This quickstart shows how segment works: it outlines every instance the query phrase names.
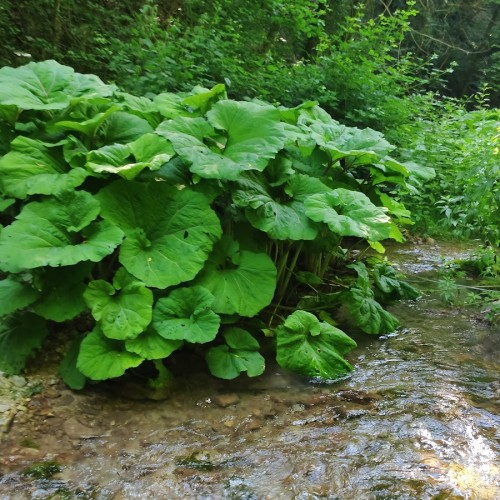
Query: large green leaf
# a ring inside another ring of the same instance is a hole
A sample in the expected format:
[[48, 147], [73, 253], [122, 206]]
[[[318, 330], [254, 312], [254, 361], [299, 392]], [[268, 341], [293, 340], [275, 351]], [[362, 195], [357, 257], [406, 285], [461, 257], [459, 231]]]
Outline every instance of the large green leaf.
[[135, 353], [146, 359], [150, 360], [163, 359], [169, 356], [173, 352], [181, 347], [185, 343], [181, 340], [168, 340], [159, 335], [154, 328], [150, 325], [147, 330], [134, 339], [125, 341], [125, 346], [127, 351]]
[[83, 298], [83, 294], [86, 288], [86, 284], [84, 282], [90, 274], [93, 264], [90, 262], [82, 262], [73, 266], [52, 268], [48, 267], [37, 270], [35, 280], [41, 291], [41, 296], [33, 306], [33, 311], [46, 319], [59, 322], [67, 321], [76, 317], [86, 309], [86, 305]]
[[399, 321], [391, 314], [383, 309], [383, 308], [374, 298], [373, 292], [364, 288], [352, 287], [347, 295], [347, 303], [349, 311], [354, 321], [365, 333], [372, 334], [384, 334], [393, 332], [399, 325]]
[[192, 287], [190, 288], [180, 288], [173, 291], [166, 297], [158, 300], [155, 306], [153, 314], [153, 324], [159, 334], [166, 339], [183, 340], [193, 343], [207, 343], [216, 337], [220, 324], [220, 317], [210, 309], [214, 301], [214, 296], [206, 289], [202, 287]]
[[238, 164], [246, 165], [247, 169], [263, 170], [267, 165], [270, 159], [274, 158], [277, 152], [283, 148], [286, 138], [283, 125], [280, 121], [280, 114], [278, 110], [271, 106], [247, 102], [241, 102], [225, 100], [215, 104], [207, 114], [208, 121], [217, 129], [227, 131], [227, 141], [225, 145], [223, 154]]
[[116, 340], [112, 340], [104, 336], [97, 326], [90, 334], [85, 337], [81, 343], [80, 350], [77, 361], [77, 367], [79, 371], [87, 377], [93, 380], [104, 380], [118, 377], [124, 374], [127, 369], [137, 367], [144, 361], [143, 357], [131, 352], [127, 351], [123, 342]]
[[108, 107], [105, 111], [94, 112], [90, 118], [84, 119], [79, 121], [77, 120], [61, 120], [52, 125], [51, 128], [55, 129], [70, 130], [79, 132], [90, 137], [94, 136], [97, 130], [109, 117], [113, 113], [120, 109], [118, 105]]
[[276, 331], [276, 359], [283, 368], [309, 376], [313, 376], [328, 379], [337, 379], [352, 370], [352, 365], [342, 356], [356, 347], [356, 343], [342, 331], [325, 322], [321, 322], [311, 313], [299, 310], [288, 317], [283, 324]]
[[383, 134], [369, 128], [364, 129], [360, 129], [353, 127], [348, 127], [332, 119], [327, 122], [315, 121], [302, 128], [322, 149], [328, 153], [333, 161], [347, 157], [351, 157], [351, 165], [362, 164], [371, 164], [386, 156], [394, 147], [384, 139]]
[[58, 110], [67, 107], [73, 98], [83, 96], [110, 96], [116, 87], [105, 85], [96, 75], [86, 75], [75, 73], [73, 69], [62, 65], [53, 60], [39, 62], [33, 62], [17, 68], [5, 67], [0, 70], [0, 105], [14, 105], [21, 109], [28, 110]]
[[364, 193], [339, 188], [330, 192], [313, 195], [305, 201], [305, 214], [314, 221], [326, 223], [331, 231], [341, 236], [354, 236], [373, 241], [380, 241], [391, 237], [391, 221], [384, 207], [376, 207]]
[[203, 266], [212, 248], [214, 241], [221, 237], [221, 229], [219, 219], [210, 207], [206, 198], [201, 194], [187, 189], [179, 190], [162, 182], [153, 182], [142, 184], [131, 181], [117, 181], [101, 190], [97, 196], [101, 203], [101, 216], [124, 231], [125, 239], [121, 247], [119, 259], [124, 267], [148, 286], [164, 288], [193, 279]]
[[20, 276], [11, 275], [0, 281], [0, 316], [6, 315], [23, 308], [33, 303], [39, 295], [38, 291], [32, 287], [29, 283], [23, 282]]
[[152, 318], [153, 293], [145, 285], [129, 275], [122, 267], [116, 274], [112, 284], [102, 280], [91, 281], [84, 294], [84, 298], [91, 311], [94, 318], [98, 323], [104, 335], [109, 338], [120, 340], [133, 339], [146, 329]]
[[265, 307], [271, 303], [275, 290], [277, 273], [275, 265], [268, 255], [239, 249], [239, 245], [228, 238], [224, 238], [215, 248], [203, 270], [196, 279], [196, 283], [208, 289], [215, 298], [212, 308], [215, 312], [225, 314], [238, 314], [242, 316], [252, 317]]
[[47, 195], [56, 194], [64, 190], [74, 188], [82, 184], [89, 174], [83, 168], [77, 168], [69, 169], [68, 165], [53, 151], [56, 146], [22, 136], [18, 136], [11, 144], [12, 150], [0, 159], [0, 184], [3, 190], [4, 194], [18, 198], [23, 198], [33, 194], [42, 194]]
[[80, 348], [81, 340], [78, 338], [71, 343], [65, 356], [61, 362], [58, 369], [58, 373], [64, 382], [73, 390], [80, 390], [84, 388], [86, 384], [86, 377], [78, 369], [76, 365]]
[[235, 379], [241, 372], [246, 371], [249, 377], [253, 377], [263, 374], [265, 367], [265, 360], [259, 352], [260, 345], [257, 341], [251, 334], [244, 330], [239, 328], [231, 328], [224, 332], [225, 344], [210, 348], [206, 354], [206, 359], [210, 372], [215, 376], [224, 379]]
[[44, 320], [37, 316], [31, 313], [23, 313], [22, 315], [8, 316], [2, 319], [0, 323], [0, 370], [10, 374], [19, 374], [25, 366], [26, 362], [35, 350], [39, 349], [48, 333]]
[[203, 113], [207, 111], [213, 102], [219, 99], [223, 99], [227, 98], [225, 86], [222, 84], [218, 84], [211, 88], [213, 89], [208, 89], [198, 86], [194, 87], [191, 92], [193, 94], [183, 99], [183, 104], [194, 110], [198, 110]]
[[68, 192], [59, 199], [53, 198], [27, 204], [13, 223], [2, 230], [0, 234], [0, 270], [13, 272], [45, 266], [61, 266], [72, 265], [82, 261], [98, 262], [107, 255], [111, 254], [120, 243], [123, 236], [121, 230], [105, 221], [91, 223], [99, 211], [99, 203], [87, 192]]
[[153, 132], [152, 126], [144, 119], [133, 114], [119, 111], [110, 115], [108, 119], [104, 123], [102, 127], [105, 144], [122, 143], [128, 143], [137, 139], [146, 134]]
[[306, 216], [305, 201], [313, 195], [330, 191], [331, 190], [318, 179], [301, 174], [294, 175], [286, 182], [277, 186], [270, 186], [262, 175], [248, 174], [238, 180], [237, 187], [233, 194], [233, 200], [236, 205], [245, 208], [245, 213], [248, 220], [254, 227], [267, 233], [271, 238], [281, 240], [313, 240], [317, 236], [320, 226]]
[[128, 180], [135, 178], [140, 172], [146, 168], [153, 170], [157, 170], [174, 156], [175, 153], [169, 141], [155, 134], [146, 134], [129, 144], [116, 144], [105, 146], [97, 150], [89, 152], [87, 156], [87, 168], [97, 173], [115, 173]]
[[[268, 163], [284, 146], [287, 137], [280, 119], [279, 111], [270, 106], [263, 106], [255, 103], [224, 100], [216, 103], [206, 115], [211, 125], [226, 134], [224, 139], [205, 143], [203, 139], [207, 137], [207, 126], [202, 124], [202, 120], [194, 118], [177, 118], [158, 127], [157, 132], [168, 138], [172, 143], [176, 151], [190, 166], [190, 170], [201, 177], [231, 180], [235, 180], [244, 170], [264, 170]], [[200, 131], [192, 131], [194, 124]]]

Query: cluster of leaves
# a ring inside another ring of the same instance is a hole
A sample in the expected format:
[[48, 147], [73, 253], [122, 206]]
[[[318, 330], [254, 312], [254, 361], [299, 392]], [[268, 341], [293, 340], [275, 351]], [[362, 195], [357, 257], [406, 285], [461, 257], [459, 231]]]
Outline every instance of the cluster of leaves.
[[[396, 223], [409, 223], [409, 213], [397, 199], [397, 191], [408, 189], [421, 173], [415, 165], [404, 165], [388, 155], [394, 148], [378, 132], [342, 126], [311, 101], [295, 108], [278, 108], [262, 102], [241, 102], [227, 99], [223, 84], [209, 89], [195, 88], [191, 94], [162, 93], [151, 99], [121, 92], [93, 75], [79, 74], [53, 60], [0, 70], [0, 112], [4, 154], [0, 159], [0, 316], [0, 369], [19, 372], [32, 350], [39, 348], [48, 333], [47, 322], [92, 321], [93, 329], [76, 339], [61, 367], [63, 377], [72, 388], [82, 388], [86, 379], [101, 380], [117, 377], [148, 360], [154, 363], [162, 381], [168, 376], [163, 361], [182, 347], [199, 346], [212, 374], [231, 379], [244, 372], [253, 377], [264, 372], [264, 360], [255, 334], [264, 328], [275, 344], [277, 359], [284, 367], [310, 375], [334, 378], [352, 368], [343, 357], [356, 343], [337, 328], [306, 311], [296, 311], [278, 325], [278, 309], [294, 300], [289, 292], [300, 275], [304, 283], [322, 283], [330, 266], [342, 252], [342, 238], [355, 237], [383, 253], [383, 239], [403, 240]], [[366, 269], [360, 262], [353, 267], [359, 276], [350, 291], [348, 306], [355, 321], [367, 333], [386, 333], [398, 324], [376, 301]], [[392, 268], [378, 266], [372, 274], [379, 290], [388, 296], [406, 294]], [[265, 308], [273, 303], [264, 325]]]
[[[469, 259], [457, 260], [452, 262], [445, 267], [437, 284], [437, 290], [441, 300], [451, 306], [480, 306], [485, 319], [489, 322], [493, 329], [499, 330], [500, 322], [500, 257], [498, 248], [488, 247], [480, 247]], [[470, 286], [470, 278], [475, 280], [474, 284]]]
[[500, 170], [499, 153], [495, 143], [500, 121], [500, 111], [488, 107], [487, 88], [482, 100], [476, 103], [478, 109], [469, 112], [464, 102], [434, 99], [421, 109], [419, 118], [414, 124], [399, 131], [399, 139], [409, 147], [403, 154], [406, 160], [417, 159], [433, 166], [436, 172], [436, 177], [427, 181], [416, 194], [407, 199], [421, 231], [429, 233], [450, 233], [458, 237], [479, 238], [485, 243], [495, 246], [500, 246], [500, 193], [499, 188]]

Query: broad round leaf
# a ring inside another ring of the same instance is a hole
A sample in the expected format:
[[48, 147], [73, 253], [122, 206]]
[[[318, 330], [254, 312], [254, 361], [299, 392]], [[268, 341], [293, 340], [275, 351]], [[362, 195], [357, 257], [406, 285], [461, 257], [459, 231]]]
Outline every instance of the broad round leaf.
[[276, 359], [283, 368], [309, 376], [321, 377], [327, 379], [333, 379], [343, 376], [352, 370], [352, 366], [342, 356], [356, 347], [356, 343], [342, 331], [325, 322], [320, 322], [313, 314], [298, 310], [288, 317], [283, 324], [276, 331]]
[[264, 372], [265, 366], [265, 360], [258, 351], [259, 345], [252, 335], [246, 331], [239, 328], [231, 328], [224, 333], [226, 344], [210, 348], [205, 357], [210, 371], [213, 375], [223, 379], [235, 379], [241, 372], [246, 371], [248, 376], [252, 377], [260, 375]]
[[82, 168], [76, 168], [70, 169], [68, 165], [57, 156], [52, 148], [56, 146], [22, 136], [18, 136], [11, 144], [12, 150], [0, 159], [0, 183], [5, 194], [22, 199], [34, 194], [42, 194], [46, 195], [57, 194], [65, 190], [72, 189], [82, 184], [89, 174]]
[[157, 333], [154, 328], [150, 327], [147, 330], [134, 339], [125, 341], [125, 346], [127, 351], [135, 353], [148, 360], [167, 358], [170, 354], [181, 347], [185, 343], [180, 340], [169, 340], [164, 338]]
[[254, 227], [267, 233], [271, 238], [281, 240], [312, 240], [316, 238], [320, 226], [307, 217], [304, 202], [313, 195], [330, 191], [330, 189], [319, 180], [302, 174], [296, 174], [288, 181], [280, 186], [270, 186], [262, 176], [250, 175], [238, 180], [238, 186], [233, 195], [233, 200], [236, 205], [245, 208], [246, 217]]
[[86, 286], [85, 282], [90, 275], [91, 270], [94, 265], [90, 262], [82, 262], [74, 266], [52, 268], [48, 267], [37, 270], [35, 278], [41, 289], [41, 296], [33, 306], [33, 311], [44, 318], [50, 320], [60, 322], [73, 319], [86, 309], [86, 305], [83, 296]]
[[144, 331], [151, 321], [152, 317], [153, 293], [143, 284], [137, 281], [133, 281], [116, 288], [105, 280], [96, 280], [89, 283], [88, 287], [84, 294], [85, 300], [105, 336], [112, 339], [125, 340], [134, 338]]
[[390, 237], [392, 224], [385, 208], [375, 206], [365, 194], [340, 188], [330, 192], [313, 195], [305, 201], [305, 214], [314, 221], [326, 223], [331, 231], [341, 236], [354, 236], [373, 241], [380, 241]]
[[370, 290], [363, 290], [356, 287], [352, 287], [347, 296], [347, 303], [349, 311], [355, 322], [365, 333], [372, 334], [384, 334], [393, 332], [399, 326], [399, 322], [396, 317], [384, 310], [382, 306], [373, 298], [373, 292]]
[[154, 134], [145, 134], [132, 143], [126, 144], [112, 144], [90, 152], [87, 156], [87, 168], [97, 173], [114, 173], [125, 179], [131, 180], [137, 176], [143, 169], [157, 170], [174, 156], [175, 153], [170, 143], [164, 138]]
[[112, 94], [115, 88], [114, 86], [106, 85], [95, 75], [78, 74], [71, 68], [60, 64], [53, 60], [49, 60], [41, 62], [33, 62], [17, 68], [5, 67], [0, 70], [0, 105], [14, 105], [21, 109], [28, 110], [58, 110], [67, 107], [73, 98], [83, 96], [108, 96]]
[[[270, 106], [265, 106], [254, 103], [228, 100], [222, 100], [213, 105], [212, 109], [207, 114], [207, 118], [211, 125], [217, 129], [225, 132], [227, 137], [225, 143], [216, 143], [217, 152], [202, 141], [207, 135], [206, 125], [202, 125], [201, 119], [178, 118], [174, 121], [158, 127], [157, 132], [171, 140], [175, 150], [184, 160], [190, 164], [190, 170], [201, 177], [231, 180], [236, 180], [241, 172], [247, 170], [264, 170], [270, 160], [284, 147], [287, 137], [278, 110]], [[194, 131], [184, 123], [195, 123], [202, 132]]]
[[0, 370], [10, 374], [19, 374], [25, 366], [26, 362], [35, 350], [39, 349], [48, 333], [44, 320], [32, 313], [25, 313], [21, 315], [6, 316], [0, 323]]
[[8, 277], [0, 281], [0, 316], [6, 315], [23, 308], [33, 303], [38, 298], [39, 294], [38, 290], [34, 289], [30, 284], [24, 283], [18, 278], [14, 276], [8, 276]]
[[87, 377], [93, 380], [104, 380], [118, 377], [124, 374], [127, 369], [139, 366], [144, 360], [144, 358], [134, 353], [126, 351], [122, 342], [105, 338], [98, 327], [82, 340], [77, 361], [77, 367], [79, 371]]
[[121, 246], [119, 259], [124, 267], [148, 286], [164, 288], [193, 279], [203, 266], [214, 243], [222, 235], [219, 219], [203, 195], [187, 189], [180, 190], [161, 182], [152, 182], [144, 184], [134, 182], [117, 181], [103, 189], [97, 196], [101, 203], [101, 216], [125, 232], [125, 240]]
[[114, 251], [122, 240], [123, 234], [121, 230], [105, 221], [89, 223], [97, 214], [100, 205], [90, 194], [83, 192], [72, 192], [60, 199], [47, 199], [40, 202], [33, 202], [26, 205], [13, 223], [2, 230], [0, 234], [0, 269], [12, 272], [46, 266], [67, 266], [83, 261], [97, 262]]
[[267, 254], [239, 250], [237, 245], [231, 244], [230, 240], [224, 239], [214, 250], [203, 270], [196, 279], [196, 283], [208, 289], [215, 298], [212, 308], [215, 312], [225, 314], [237, 314], [244, 316], [252, 317], [265, 307], [271, 303], [275, 291], [277, 272], [274, 263]]
[[193, 287], [191, 288], [180, 288], [173, 291], [166, 297], [158, 300], [153, 313], [153, 324], [159, 334], [167, 339], [185, 340], [192, 343], [207, 343], [216, 337], [220, 324], [220, 317], [210, 309], [215, 298], [208, 290], [202, 287]]
[[86, 383], [86, 377], [78, 369], [76, 365], [80, 348], [81, 340], [78, 338], [72, 342], [65, 356], [61, 362], [58, 369], [58, 374], [69, 387], [74, 390], [80, 390], [84, 388]]

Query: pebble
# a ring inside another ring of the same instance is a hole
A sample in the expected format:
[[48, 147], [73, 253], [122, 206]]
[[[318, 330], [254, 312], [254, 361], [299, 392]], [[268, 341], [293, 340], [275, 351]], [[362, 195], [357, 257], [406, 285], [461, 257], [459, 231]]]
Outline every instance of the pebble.
[[83, 439], [95, 437], [101, 434], [98, 430], [88, 427], [80, 423], [74, 416], [64, 422], [63, 427], [65, 434], [71, 439]]
[[222, 393], [224, 394], [220, 394], [213, 396], [212, 400], [215, 404], [221, 407], [225, 408], [231, 405], [233, 405], [239, 403], [240, 399], [238, 395], [234, 393]]
[[12, 384], [15, 386], [20, 388], [23, 387], [27, 385], [27, 381], [24, 377], [16, 375], [13, 375], [10, 379]]
[[8, 411], [12, 408], [12, 405], [8, 404], [4, 404], [0, 403], [0, 413], [4, 413]]

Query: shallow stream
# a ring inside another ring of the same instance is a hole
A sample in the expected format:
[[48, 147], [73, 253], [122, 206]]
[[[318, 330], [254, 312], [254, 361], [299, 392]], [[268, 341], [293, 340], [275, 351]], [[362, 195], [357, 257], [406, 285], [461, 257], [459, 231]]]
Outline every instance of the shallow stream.
[[[177, 387], [167, 401], [131, 401], [101, 389], [74, 394], [55, 379], [43, 379], [42, 391], [30, 397], [11, 421], [9, 432], [0, 444], [0, 499], [62, 498], [136, 499], [320, 499], [360, 500], [369, 499], [468, 499], [489, 500], [500, 499], [500, 336], [467, 311], [449, 309], [429, 293], [417, 301], [399, 303], [390, 309], [403, 323], [399, 332], [381, 338], [365, 337], [350, 358], [357, 368], [350, 377], [334, 384], [319, 384], [291, 375], [271, 366], [263, 377], [227, 383], [211, 379], [204, 374], [194, 374]], [[441, 253], [450, 258], [464, 255], [466, 247], [421, 245], [393, 250], [390, 259], [425, 288], [442, 264]], [[49, 479], [37, 479], [23, 472], [34, 463], [51, 460], [58, 462], [61, 470]]]

